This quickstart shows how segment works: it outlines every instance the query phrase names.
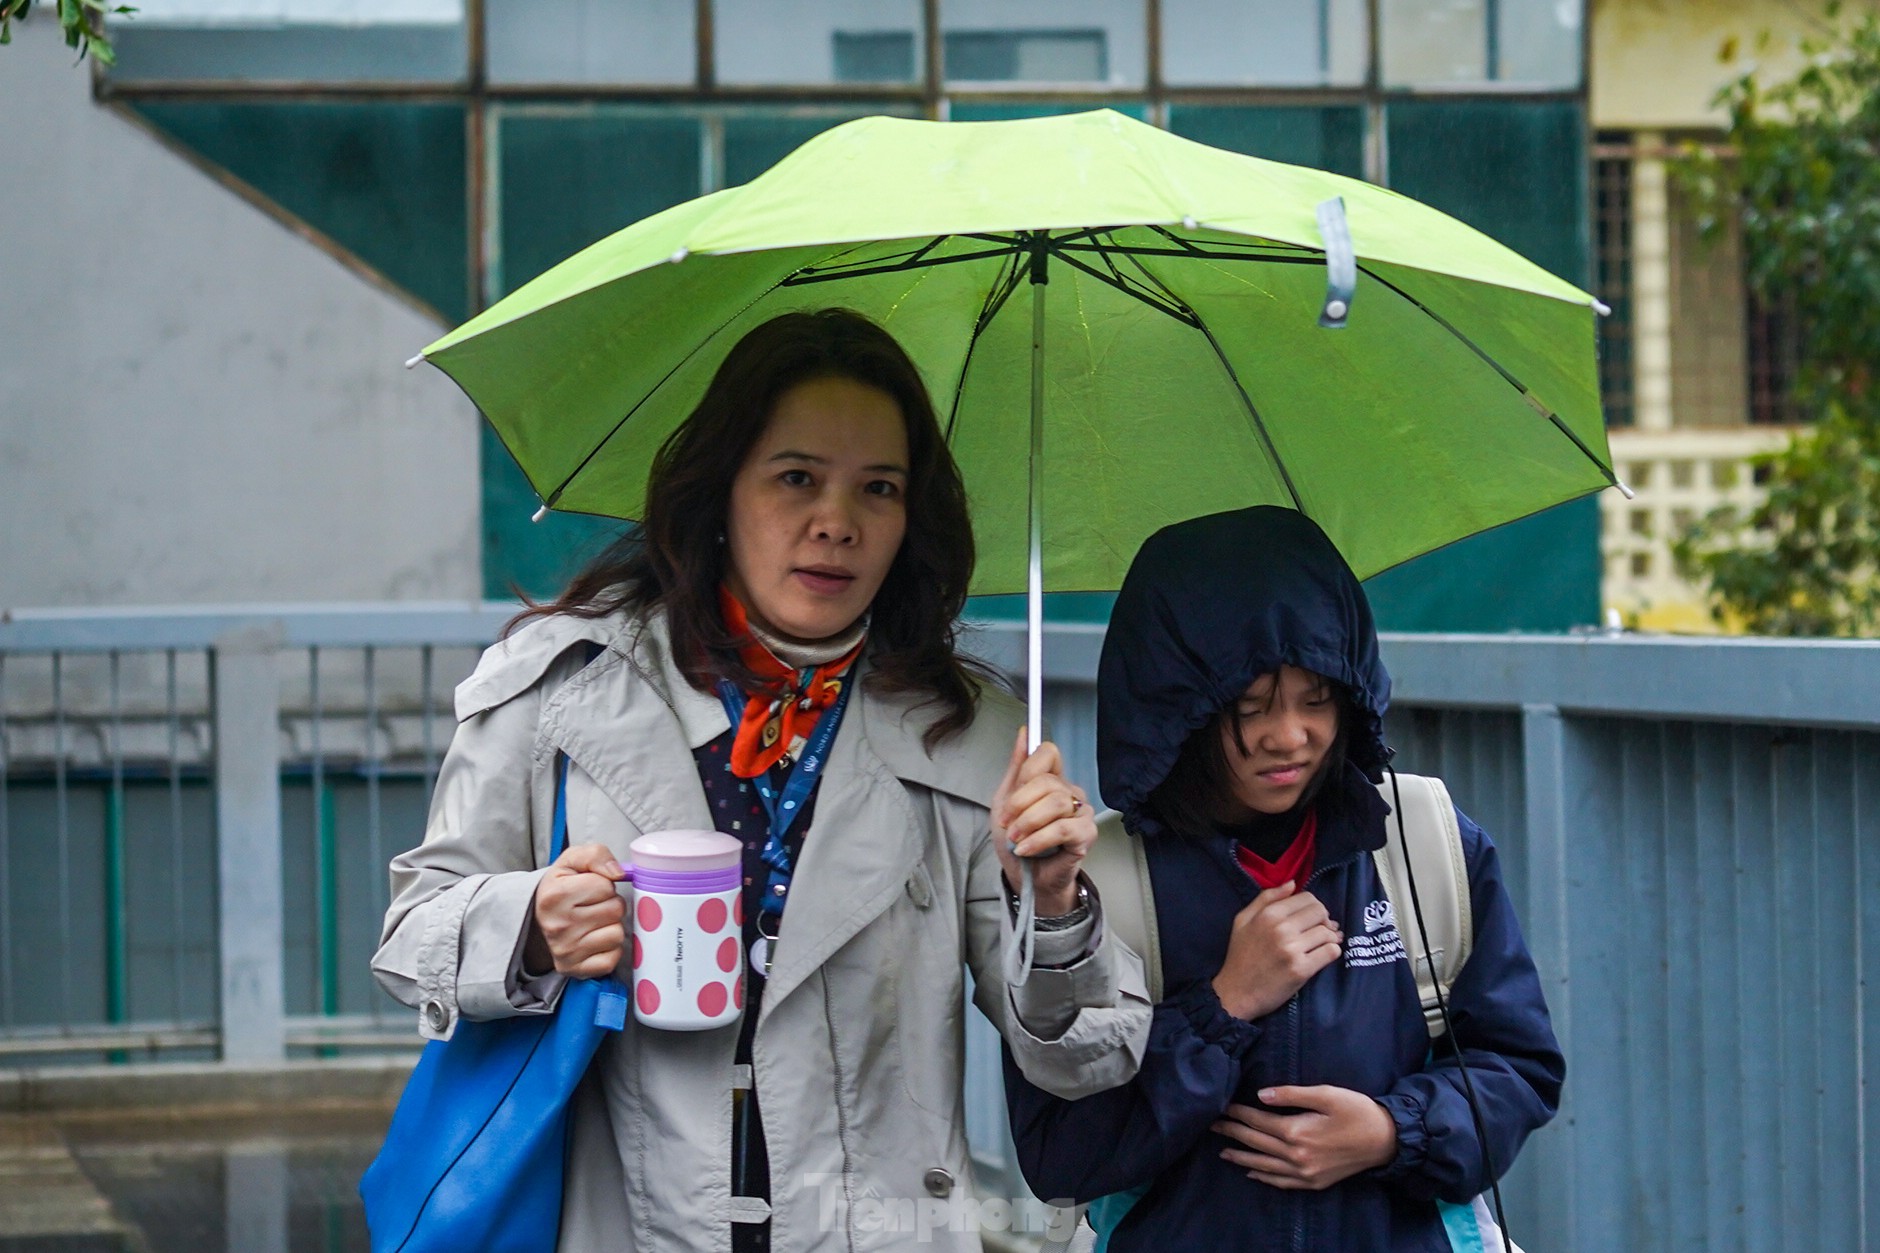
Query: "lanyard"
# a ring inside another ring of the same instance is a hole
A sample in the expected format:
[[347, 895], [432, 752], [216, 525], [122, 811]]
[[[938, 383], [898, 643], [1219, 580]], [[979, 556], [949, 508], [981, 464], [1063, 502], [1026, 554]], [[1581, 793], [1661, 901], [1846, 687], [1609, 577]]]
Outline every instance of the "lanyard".
[[[786, 837], [819, 779], [854, 684], [845, 680], [834, 704], [823, 712], [779, 796], [766, 770], [751, 780], [769, 819], [769, 834], [761, 856], [771, 872], [757, 912], [782, 915], [793, 868]], [[719, 680], [718, 691], [734, 731], [740, 725], [746, 701], [742, 693], [729, 680]]]

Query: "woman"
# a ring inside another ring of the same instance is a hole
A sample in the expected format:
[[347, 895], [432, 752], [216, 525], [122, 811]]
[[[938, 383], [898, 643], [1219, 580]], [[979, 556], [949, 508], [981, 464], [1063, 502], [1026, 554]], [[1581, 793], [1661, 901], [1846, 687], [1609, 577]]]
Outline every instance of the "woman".
[[[458, 731], [440, 775], [424, 844], [392, 862], [393, 897], [374, 971], [391, 994], [421, 1009], [427, 1036], [447, 1037], [456, 1019], [552, 1012], [565, 978], [605, 975], [620, 963], [631, 924], [616, 886], [631, 840], [653, 830], [715, 828], [743, 838], [747, 998], [739, 1028], [688, 1034], [631, 1025], [605, 1044], [575, 1100], [561, 1250], [894, 1248], [899, 1218], [969, 1186], [961, 1078], [963, 963], [972, 965], [976, 999], [1039, 1087], [1072, 1097], [1126, 1080], [1138, 1060], [1150, 1017], [1135, 956], [1104, 941], [1077, 866], [1096, 835], [1085, 796], [1064, 779], [1054, 746], [1023, 752], [1022, 709], [953, 653], [952, 634], [974, 560], [964, 492], [916, 369], [887, 333], [852, 312], [784, 314], [736, 343], [695, 410], [654, 460], [641, 536], [614, 546], [486, 656], [457, 693]], [[1038, 861], [1035, 969], [1015, 988], [999, 976], [1018, 870], [1008, 845]], [[557, 763], [565, 756], [569, 848], [548, 866]], [[773, 822], [769, 805], [797, 779], [814, 785], [792, 819]], [[978, 1248], [976, 1230], [930, 1231], [940, 1247]], [[826, 757], [803, 747], [835, 730]]]
[[[1460, 813], [1475, 944], [1448, 998], [1454, 1036], [1431, 1045], [1412, 971], [1401, 947], [1369, 941], [1389, 926], [1390, 900], [1371, 854], [1385, 843], [1388, 808], [1377, 787], [1390, 756], [1381, 733], [1389, 686], [1363, 590], [1322, 530], [1294, 510], [1264, 507], [1198, 519], [1161, 530], [1139, 552], [1118, 598], [1099, 668], [1099, 764], [1103, 790], [1144, 845], [1156, 907], [1165, 987], [1140, 1072], [1127, 1087], [1077, 1100], [1049, 1094], [1008, 1065], [1008, 1099], [1022, 1167], [1039, 1196], [1086, 1201], [1111, 1250], [1359, 1250], [1407, 1253], [1450, 1249], [1435, 1200], [1467, 1203], [1511, 1165], [1526, 1136], [1554, 1115], [1564, 1071], [1533, 964], [1504, 890], [1494, 844]], [[1457, 1045], [1473, 1085], [1480, 1122], [1469, 1109]], [[1368, 939], [1346, 953], [1347, 932]]]

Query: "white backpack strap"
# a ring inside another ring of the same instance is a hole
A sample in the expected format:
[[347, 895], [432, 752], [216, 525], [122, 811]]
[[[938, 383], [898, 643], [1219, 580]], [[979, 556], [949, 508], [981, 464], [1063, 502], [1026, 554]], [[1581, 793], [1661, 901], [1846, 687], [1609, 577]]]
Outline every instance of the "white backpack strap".
[[[1428, 1031], [1433, 1040], [1444, 1030], [1435, 990], [1439, 984], [1445, 1001], [1472, 948], [1473, 922], [1467, 869], [1455, 808], [1441, 779], [1400, 773], [1395, 777], [1401, 794], [1403, 839], [1408, 842], [1422, 915], [1431, 951], [1426, 957], [1414, 910], [1396, 813], [1386, 817], [1386, 844], [1373, 854], [1391, 904], [1394, 921], [1412, 963]], [[1378, 787], [1387, 805], [1396, 805], [1389, 777]]]
[[1143, 841], [1126, 830], [1121, 813], [1109, 809], [1097, 816], [1098, 837], [1081, 868], [1096, 887], [1105, 927], [1141, 957], [1151, 1002], [1159, 1002], [1163, 994], [1162, 965], [1154, 900]]

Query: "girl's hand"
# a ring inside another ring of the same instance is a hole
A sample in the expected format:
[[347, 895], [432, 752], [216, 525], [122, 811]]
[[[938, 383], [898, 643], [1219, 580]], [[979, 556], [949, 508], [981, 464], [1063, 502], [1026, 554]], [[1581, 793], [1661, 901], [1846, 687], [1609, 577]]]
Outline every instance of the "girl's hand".
[[626, 943], [625, 904], [614, 887], [626, 874], [605, 845], [586, 844], [567, 848], [540, 879], [534, 898], [532, 924], [525, 948], [524, 966], [541, 972], [552, 962], [555, 971], [572, 977], [593, 978], [609, 975], [620, 964]]
[[1324, 1190], [1360, 1172], [1388, 1164], [1397, 1154], [1395, 1123], [1381, 1104], [1364, 1094], [1333, 1086], [1283, 1086], [1261, 1090], [1258, 1097], [1267, 1104], [1304, 1111], [1286, 1115], [1234, 1103], [1211, 1129], [1234, 1143], [1219, 1154], [1224, 1160], [1247, 1169], [1249, 1177], [1279, 1189]]
[[[991, 800], [991, 816], [994, 845], [1011, 890], [1018, 892], [1023, 878], [1019, 858], [1033, 858], [1036, 908], [1038, 916], [1049, 917], [1070, 913], [1076, 906], [1078, 870], [1098, 834], [1086, 793], [1063, 777], [1061, 753], [1048, 740], [1028, 755], [1025, 750], [1026, 733], [1021, 730], [1004, 777]], [[1016, 854], [1008, 847], [1017, 844]]]
[[1289, 882], [1262, 892], [1235, 917], [1226, 958], [1212, 985], [1226, 1012], [1244, 1020], [1259, 1018], [1281, 1007], [1313, 976], [1340, 956], [1343, 936], [1317, 897]]

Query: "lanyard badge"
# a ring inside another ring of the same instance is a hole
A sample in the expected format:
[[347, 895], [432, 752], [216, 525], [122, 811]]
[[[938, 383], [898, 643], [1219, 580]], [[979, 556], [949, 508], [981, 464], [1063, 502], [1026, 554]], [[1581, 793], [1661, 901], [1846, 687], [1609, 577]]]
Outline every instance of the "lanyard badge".
[[[768, 976], [770, 951], [779, 931], [793, 870], [787, 837], [820, 777], [854, 685], [845, 680], [835, 702], [819, 718], [800, 756], [779, 793], [767, 769], [750, 780], [769, 819], [768, 836], [760, 857], [770, 871], [754, 920], [759, 937], [751, 943], [751, 967], [760, 975]], [[729, 680], [719, 680], [718, 691], [733, 729], [739, 725], [746, 699]]]

